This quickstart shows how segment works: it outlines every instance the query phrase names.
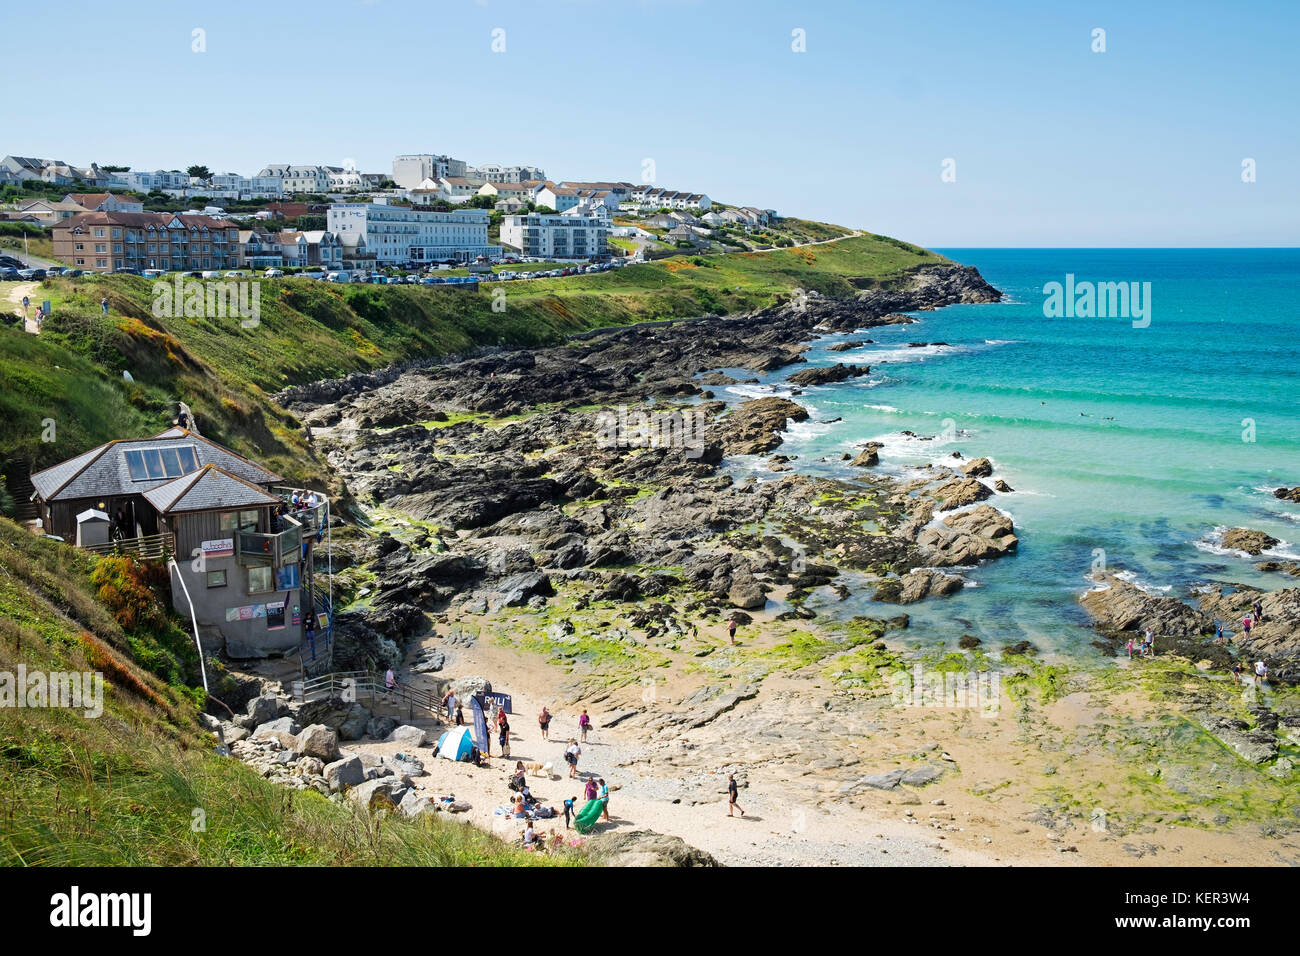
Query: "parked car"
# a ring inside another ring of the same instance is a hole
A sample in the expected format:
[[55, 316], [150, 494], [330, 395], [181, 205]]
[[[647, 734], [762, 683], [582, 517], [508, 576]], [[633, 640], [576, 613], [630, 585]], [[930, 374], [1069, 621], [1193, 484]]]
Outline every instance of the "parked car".
[[0, 280], [17, 280], [21, 277], [18, 269], [7, 266], [0, 266]]
[[216, 270], [205, 270], [200, 273], [200, 278], [205, 279], [216, 279], [221, 278], [220, 272]]
[[57, 266], [47, 267], [47, 273], [50, 277], [63, 275], [66, 271], [65, 267]]
[[285, 273], [281, 270], [276, 268], [269, 268], [264, 272], [264, 277], [271, 278], [283, 277]]
[[247, 273], [239, 270], [226, 271], [224, 275], [227, 278], [243, 278], [247, 276]]
[[141, 273], [139, 269], [128, 267], [118, 267], [114, 269], [114, 274], [140, 275]]
[[0, 255], [0, 267], [9, 267], [17, 269], [26, 268], [25, 264], [20, 260], [12, 256], [6, 255]]
[[84, 271], [80, 269], [74, 268], [65, 271], [64, 276], [67, 277], [80, 277], [84, 275]]
[[146, 278], [155, 278], [163, 276], [165, 274], [165, 270], [155, 269], [147, 269], [142, 271], [142, 276]]
[[46, 273], [44, 269], [37, 268], [19, 269], [19, 277], [25, 280], [42, 279], [46, 278]]

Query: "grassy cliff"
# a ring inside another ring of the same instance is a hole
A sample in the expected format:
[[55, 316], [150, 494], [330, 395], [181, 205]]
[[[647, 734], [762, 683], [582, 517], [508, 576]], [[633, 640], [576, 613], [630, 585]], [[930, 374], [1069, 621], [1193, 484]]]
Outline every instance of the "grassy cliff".
[[[558, 342], [571, 333], [597, 327], [741, 311], [773, 304], [800, 288], [845, 297], [859, 289], [896, 282], [912, 267], [945, 261], [935, 254], [889, 238], [865, 235], [805, 248], [714, 256], [677, 257], [606, 273], [464, 287], [330, 285], [303, 279], [263, 280], [260, 285], [260, 324], [243, 329], [238, 319], [154, 316], [153, 281], [129, 275], [45, 280], [31, 298], [52, 301], [54, 313], [38, 339], [11, 325], [0, 330], [0, 378], [0, 470], [44, 467], [112, 437], [141, 435], [168, 426], [181, 399], [192, 407], [205, 434], [267, 464], [293, 480], [322, 480], [327, 469], [310, 452], [296, 423], [267, 397], [288, 386], [418, 358], [445, 356], [485, 345], [538, 345]], [[109, 299], [110, 316], [101, 315], [100, 300]]]
[[103, 673], [105, 684], [102, 715], [88, 717], [84, 709], [0, 706], [0, 865], [537, 865], [581, 863], [581, 856], [547, 858], [510, 848], [488, 834], [457, 821], [439, 818], [418, 821], [358, 814], [311, 791], [290, 791], [269, 783], [239, 761], [213, 753], [214, 741], [197, 723], [199, 693], [184, 686], [192, 679], [184, 634], [150, 591], [150, 568], [117, 564], [35, 536], [0, 518], [0, 676], [53, 671]]

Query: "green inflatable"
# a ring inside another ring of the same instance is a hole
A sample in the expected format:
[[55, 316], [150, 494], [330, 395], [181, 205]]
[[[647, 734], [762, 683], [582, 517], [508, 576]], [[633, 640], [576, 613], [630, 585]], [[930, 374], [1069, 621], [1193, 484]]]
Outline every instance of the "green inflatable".
[[603, 812], [604, 804], [602, 800], [597, 799], [588, 801], [576, 815], [573, 823], [574, 829], [581, 834], [586, 834], [592, 830]]

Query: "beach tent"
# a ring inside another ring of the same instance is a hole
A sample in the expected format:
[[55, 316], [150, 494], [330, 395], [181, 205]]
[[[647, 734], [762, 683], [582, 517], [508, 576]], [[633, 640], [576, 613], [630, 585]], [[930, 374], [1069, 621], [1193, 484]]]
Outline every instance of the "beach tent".
[[604, 808], [604, 801], [598, 799], [588, 801], [576, 815], [573, 822], [574, 829], [581, 834], [586, 834], [592, 830], [601, 816]]
[[438, 742], [438, 756], [451, 760], [462, 761], [467, 761], [470, 757], [471, 750], [474, 745], [470, 729], [466, 727], [458, 727], [443, 733]]

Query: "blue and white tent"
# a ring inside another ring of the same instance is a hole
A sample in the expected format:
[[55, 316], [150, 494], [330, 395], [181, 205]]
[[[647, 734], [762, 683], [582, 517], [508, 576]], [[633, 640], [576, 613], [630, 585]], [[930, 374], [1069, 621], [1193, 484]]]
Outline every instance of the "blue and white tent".
[[443, 733], [438, 742], [438, 756], [455, 761], [468, 761], [474, 743], [469, 727], [459, 727]]

